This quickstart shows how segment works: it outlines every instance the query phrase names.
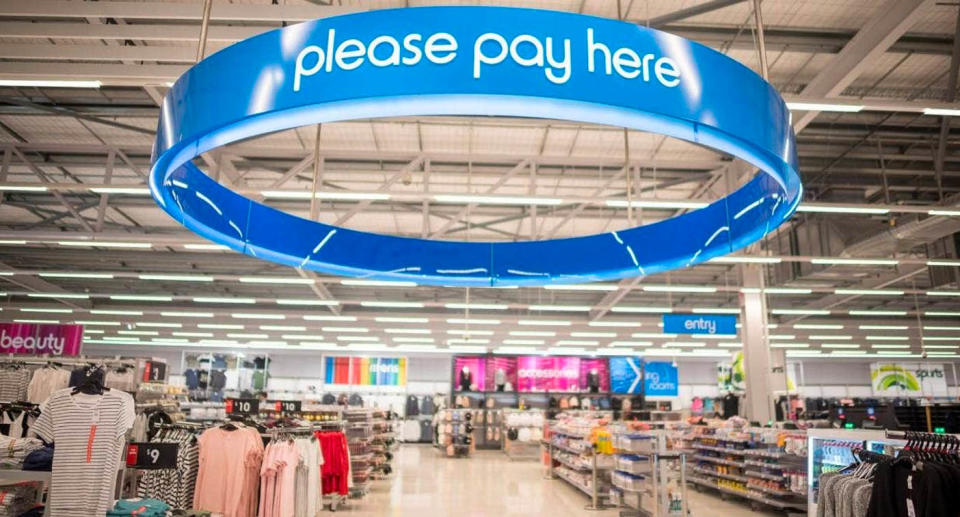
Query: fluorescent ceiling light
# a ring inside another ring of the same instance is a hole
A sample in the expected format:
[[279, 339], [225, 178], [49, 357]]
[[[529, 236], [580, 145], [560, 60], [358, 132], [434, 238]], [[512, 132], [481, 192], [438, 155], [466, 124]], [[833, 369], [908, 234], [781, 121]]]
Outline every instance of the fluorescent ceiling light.
[[170, 334], [175, 336], [188, 337], [213, 337], [214, 333], [200, 332], [183, 332], [175, 331]]
[[89, 314], [110, 315], [121, 315], [138, 316], [142, 316], [144, 312], [133, 310], [111, 310], [95, 309], [91, 309]]
[[90, 334], [104, 334], [104, 330], [96, 329], [84, 329], [83, 333], [85, 334], [83, 335]]
[[563, 339], [555, 342], [555, 345], [560, 346], [598, 346], [600, 341], [592, 340], [577, 340]]
[[770, 348], [794, 349], [807, 348], [810, 346], [806, 343], [770, 343]]
[[740, 309], [728, 308], [710, 308], [696, 307], [691, 309], [691, 313], [698, 314], [740, 314]]
[[354, 322], [358, 319], [354, 316], [330, 315], [304, 315], [303, 318], [304, 320], [313, 321], [324, 321], [347, 322]]
[[671, 313], [672, 309], [665, 307], [649, 307], [627, 306], [617, 306], [610, 309], [611, 312], [620, 313], [649, 313], [654, 314]]
[[88, 299], [90, 295], [83, 294], [61, 293], [28, 293], [27, 296], [34, 298], [49, 298], [72, 299]]
[[825, 343], [820, 345], [822, 349], [823, 348], [838, 349], [852, 349], [859, 348], [859, 344], [841, 343]]
[[134, 322], [135, 326], [139, 327], [156, 328], [182, 328], [182, 323], [154, 322]]
[[619, 289], [619, 287], [615, 285], [596, 283], [598, 284], [577, 284], [555, 285], [550, 285], [544, 286], [545, 289], [550, 290], [561, 290], [584, 291], [615, 291]]
[[906, 316], [908, 311], [881, 310], [851, 310], [847, 313], [854, 316]]
[[593, 327], [625, 327], [629, 328], [642, 326], [642, 322], [632, 322], [610, 321], [591, 321], [586, 325]]
[[646, 285], [642, 287], [643, 291], [650, 292], [665, 292], [688, 293], [714, 293], [718, 290], [714, 287], [690, 286], [655, 285]]
[[614, 208], [627, 208], [628, 206], [636, 208], [667, 209], [698, 209], [706, 207], [710, 203], [699, 201], [675, 200], [636, 200], [632, 201], [622, 200], [606, 200], [604, 205]]
[[852, 340], [854, 336], [848, 335], [811, 335], [808, 339], [817, 340]]
[[490, 342], [488, 339], [478, 338], [468, 338], [452, 338], [447, 340], [447, 344], [487, 344]]
[[375, 321], [379, 322], [392, 323], [428, 323], [430, 318], [412, 317], [375, 317]]
[[184, 244], [183, 247], [190, 250], [229, 250], [229, 247], [221, 244], [214, 244], [194, 243], [189, 244]]
[[515, 336], [542, 337], [554, 337], [556, 334], [556, 332], [550, 331], [510, 331], [508, 335]]
[[775, 315], [830, 315], [831, 311], [827, 310], [807, 309], [774, 309], [770, 312]]
[[192, 300], [197, 303], [214, 303], [237, 304], [255, 304], [257, 299], [251, 298], [218, 297], [194, 297]]
[[678, 334], [673, 334], [651, 333], [633, 333], [632, 337], [636, 338], [649, 339], [656, 339], [660, 338], [665, 339], [670, 339], [678, 337]]
[[198, 328], [211, 329], [237, 330], [241, 330], [245, 328], [245, 325], [229, 324], [208, 324], [200, 323], [196, 325]]
[[61, 88], [100, 88], [103, 84], [98, 80], [26, 80], [4, 79], [0, 81], [0, 86], [11, 87], [38, 87]]
[[214, 317], [214, 313], [206, 312], [178, 311], [167, 311], [159, 313], [164, 317], [177, 317], [200, 318], [209, 318]]
[[286, 284], [311, 285], [315, 283], [314, 279], [305, 278], [283, 277], [278, 276], [276, 277], [250, 277], [244, 276], [237, 279], [242, 283], [274, 284]]
[[529, 205], [554, 206], [563, 204], [563, 199], [557, 198], [542, 197], [504, 196], [469, 195], [436, 195], [432, 198], [439, 203], [487, 204]]
[[844, 325], [840, 324], [804, 324], [798, 323], [792, 325], [793, 328], [798, 329], [821, 330], [839, 330], [844, 328]]
[[47, 313], [73, 313], [73, 309], [49, 308], [20, 308], [19, 310], [22, 312]]
[[960, 210], [928, 210], [928, 214], [934, 216], [941, 216], [956, 217], [960, 216]]
[[615, 341], [611, 342], [609, 346], [614, 347], [632, 347], [636, 346], [643, 347], [648, 347], [654, 344], [650, 341], [636, 341], [623, 340], [619, 341]]
[[[375, 336], [363, 336], [346, 335], [342, 336], [338, 336], [335, 338], [339, 341], [352, 342], [375, 342], [380, 341], [380, 338]], [[286, 336], [283, 337], [286, 339]]]
[[268, 325], [260, 325], [259, 329], [263, 330], [276, 331], [306, 331], [306, 326], [286, 325]]
[[392, 341], [399, 343], [435, 343], [434, 338], [428, 337], [391, 337]]
[[924, 311], [924, 315], [928, 316], [947, 317], [960, 317], [960, 312], [952, 311]]
[[929, 296], [960, 296], [960, 291], [928, 291], [925, 293]]
[[591, 306], [576, 306], [554, 305], [533, 305], [529, 306], [529, 311], [550, 311], [561, 312], [582, 311], [587, 312], [591, 310]]
[[911, 338], [907, 336], [883, 336], [867, 335], [866, 338], [869, 341], [907, 341]]
[[923, 348], [926, 349], [955, 349], [960, 348], [960, 345], [924, 345]]
[[[280, 337], [285, 340], [297, 341], [298, 340], [321, 341], [325, 338], [321, 335], [311, 334], [282, 334]], [[365, 336], [338, 336], [338, 338], [349, 337], [354, 337], [357, 338]], [[377, 338], [373, 338], [373, 340], [377, 340]]]
[[778, 257], [766, 257], [744, 256], [725, 256], [721, 257], [716, 257], [707, 261], [713, 263], [732, 263], [737, 264], [741, 263], [752, 264], [777, 264], [782, 262], [782, 259]]
[[738, 342], [722, 342], [717, 344], [718, 347], [725, 348], [742, 348], [742, 343]]
[[907, 349], [912, 346], [908, 344], [871, 344], [870, 346], [875, 349]]
[[960, 336], [924, 336], [921, 338], [925, 341], [960, 341]]
[[114, 187], [91, 187], [89, 191], [100, 194], [113, 194], [136, 195], [150, 195], [150, 190], [146, 187], [123, 187], [118, 186]]
[[501, 341], [505, 345], [541, 345], [545, 344], [545, 340], [535, 339], [505, 339]]
[[810, 262], [813, 264], [824, 265], [846, 265], [869, 266], [878, 265], [891, 266], [895, 266], [899, 264], [899, 261], [895, 260], [881, 259], [857, 259], [835, 258], [812, 258]]
[[960, 330], [960, 326], [923, 326], [924, 331], [925, 330], [948, 330], [946, 331]]
[[859, 214], [883, 215], [889, 213], [890, 209], [882, 208], [863, 207], [843, 206], [804, 205], [800, 205], [796, 211], [798, 212], [821, 213]]
[[[323, 332], [342, 333], [364, 333], [369, 332], [369, 328], [357, 327], [322, 327]], [[411, 329], [414, 330], [421, 330], [419, 329]], [[411, 330], [409, 329], [403, 329], [406, 330]], [[429, 332], [429, 330], [426, 331]]]
[[960, 267], [960, 260], [929, 260], [925, 263], [929, 266], [954, 267]]
[[571, 326], [571, 321], [556, 320], [520, 320], [516, 323], [523, 326]]
[[172, 301], [174, 297], [170, 296], [144, 295], [111, 295], [108, 297], [112, 300], [123, 301], [145, 301], [168, 302]]
[[423, 308], [425, 305], [419, 302], [407, 302], [385, 301], [362, 301], [360, 305], [364, 307], [394, 308]]
[[339, 282], [343, 285], [351, 286], [396, 287], [415, 287], [418, 285], [414, 282], [408, 281], [388, 281], [374, 280], [352, 279], [344, 279]]
[[236, 319], [257, 319], [278, 320], [282, 320], [286, 319], [286, 316], [282, 314], [260, 313], [231, 313], [230, 316]]
[[498, 325], [502, 322], [498, 319], [489, 319], [467, 318], [450, 318], [445, 321], [449, 324], [476, 325]]
[[902, 296], [905, 292], [901, 290], [879, 289], [835, 289], [833, 293], [840, 295], [861, 295], [868, 296], [873, 295], [896, 296]]
[[[60, 324], [59, 320], [41, 319], [14, 319], [13, 321], [16, 323], [21, 323], [42, 324]], [[80, 322], [74, 322], [79, 323]]]
[[593, 337], [604, 338], [617, 337], [618, 334], [614, 332], [571, 332], [571, 337]]
[[104, 273], [90, 273], [68, 272], [42, 272], [37, 275], [44, 278], [68, 278], [91, 279], [110, 279], [114, 278], [114, 274]]
[[671, 342], [662, 344], [664, 347], [673, 348], [697, 348], [706, 346], [706, 342]]
[[864, 109], [864, 105], [833, 104], [796, 102], [795, 102], [787, 102], [786, 104], [789, 110], [798, 111], [813, 111], [836, 112], [846, 112], [853, 113], [861, 111]]
[[813, 290], [802, 288], [765, 288], [764, 291], [767, 294], [811, 294]]
[[169, 281], [194, 282], [211, 282], [215, 279], [209, 276], [199, 275], [160, 274], [141, 274], [137, 277], [142, 280]]
[[510, 306], [506, 304], [481, 304], [473, 303], [469, 304], [461, 303], [449, 303], [444, 306], [448, 309], [471, 310], [507, 310]]
[[279, 305], [290, 305], [313, 306], [334, 306], [339, 304], [339, 301], [333, 300], [309, 299], [277, 299], [276, 302]]
[[923, 112], [925, 115], [944, 116], [960, 116], [960, 109], [940, 108], [924, 108]]
[[467, 336], [474, 335], [480, 335], [489, 336], [495, 333], [491, 330], [475, 330], [455, 329], [451, 329], [446, 331], [447, 334], [456, 335], [463, 335]]
[[117, 334], [130, 335], [156, 336], [159, 335], [159, 331], [148, 331], [126, 330], [118, 330]]
[[908, 326], [904, 325], [859, 325], [858, 329], [865, 330], [905, 330], [909, 328]]
[[768, 339], [773, 340], [792, 340], [796, 338], [796, 336], [794, 335], [788, 335], [784, 334], [782, 335], [778, 334], [768, 335]]
[[383, 331], [389, 334], [431, 334], [431, 329], [410, 328], [388, 328]]
[[351, 192], [347, 191], [328, 191], [312, 193], [308, 191], [293, 191], [271, 190], [265, 190], [261, 192], [265, 198], [298, 199], [309, 199], [312, 197], [319, 199], [338, 200], [377, 201], [389, 200], [392, 195], [385, 193]]
[[25, 245], [27, 241], [23, 240], [12, 240], [6, 239], [8, 240], [0, 240], [0, 245]]
[[120, 322], [106, 321], [79, 320], [78, 320], [73, 323], [84, 325], [97, 326], [120, 326], [121, 324]]
[[125, 248], [144, 249], [153, 247], [151, 243], [135, 242], [98, 241], [59, 241], [56, 243], [62, 246], [87, 247], [120, 248]]

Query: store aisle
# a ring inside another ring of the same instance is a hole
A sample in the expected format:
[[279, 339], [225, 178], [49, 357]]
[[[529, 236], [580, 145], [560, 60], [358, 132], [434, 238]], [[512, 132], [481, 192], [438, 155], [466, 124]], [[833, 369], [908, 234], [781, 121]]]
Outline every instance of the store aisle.
[[[429, 517], [453, 515], [464, 516], [525, 517], [538, 516], [561, 517], [612, 517], [620, 515], [616, 509], [589, 513], [583, 509], [587, 502], [586, 496], [560, 480], [549, 481], [543, 478], [540, 464], [532, 462], [511, 462], [500, 451], [479, 451], [469, 459], [451, 459], [442, 457], [431, 446], [405, 445], [399, 449], [394, 464], [397, 470], [396, 477], [390, 486], [385, 483], [373, 483], [371, 493], [365, 499], [337, 511], [358, 517]], [[715, 495], [699, 494], [691, 490], [692, 517], [733, 517], [783, 514], [752, 513], [747, 505], [734, 502], [725, 502]]]

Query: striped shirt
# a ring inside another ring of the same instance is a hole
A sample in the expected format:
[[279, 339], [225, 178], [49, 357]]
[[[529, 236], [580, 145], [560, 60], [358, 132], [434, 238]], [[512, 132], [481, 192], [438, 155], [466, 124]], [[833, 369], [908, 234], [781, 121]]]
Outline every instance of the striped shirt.
[[86, 517], [105, 514], [114, 501], [116, 481], [125, 442], [124, 435], [132, 426], [135, 416], [133, 399], [129, 394], [116, 390], [105, 391], [103, 395], [72, 394], [69, 388], [54, 392], [41, 407], [41, 415], [31, 428], [43, 441], [56, 443], [48, 505], [51, 515], [59, 517]]

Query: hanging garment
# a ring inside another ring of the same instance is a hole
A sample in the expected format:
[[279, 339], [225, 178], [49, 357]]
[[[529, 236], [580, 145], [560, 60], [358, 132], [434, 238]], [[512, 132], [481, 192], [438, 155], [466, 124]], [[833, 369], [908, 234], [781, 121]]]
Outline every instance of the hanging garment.
[[264, 448], [259, 432], [255, 428], [241, 427], [231, 430], [215, 427], [207, 430], [198, 438], [199, 450], [199, 467], [194, 497], [194, 508], [215, 513], [222, 513], [224, 517], [253, 517], [257, 510], [257, 488]]
[[322, 495], [337, 493], [344, 496], [348, 495], [350, 479], [350, 463], [346, 437], [343, 432], [326, 432], [318, 431], [316, 435], [320, 444], [324, 461], [321, 473], [321, 479]]
[[158, 499], [175, 508], [193, 508], [194, 493], [199, 467], [199, 456], [197, 436], [188, 430], [178, 429], [166, 429], [161, 431], [149, 441], [153, 443], [178, 443], [176, 469], [152, 470], [145, 471], [140, 480], [137, 493], [139, 497]]
[[72, 394], [70, 388], [54, 392], [41, 407], [41, 414], [32, 428], [40, 439], [56, 445], [53, 462], [53, 471], [48, 503], [51, 515], [59, 517], [83, 517], [105, 514], [113, 502], [117, 477], [124, 444], [124, 435], [132, 427], [135, 416], [133, 398], [127, 393], [115, 390], [105, 391], [102, 395]]
[[20, 365], [4, 365], [0, 370], [0, 401], [9, 402], [25, 401], [27, 397], [28, 386], [31, 379], [32, 374], [30, 370]]
[[128, 392], [136, 392], [137, 388], [135, 370], [131, 368], [119, 368], [117, 369], [111, 369], [106, 372], [104, 381], [104, 385], [109, 388]]
[[39, 404], [43, 402], [55, 391], [69, 387], [71, 371], [52, 366], [37, 369], [34, 373], [27, 389], [27, 395], [26, 400], [32, 403]]

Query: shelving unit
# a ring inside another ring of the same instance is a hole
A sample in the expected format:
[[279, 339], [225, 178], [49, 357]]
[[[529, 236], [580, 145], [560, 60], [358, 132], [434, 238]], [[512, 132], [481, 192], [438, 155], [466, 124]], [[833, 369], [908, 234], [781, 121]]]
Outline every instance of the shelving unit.
[[[541, 438], [543, 437], [544, 411], [536, 409], [523, 410], [515, 409], [503, 409], [500, 432], [502, 449], [510, 460], [536, 460], [539, 456]], [[529, 429], [530, 439], [525, 441], [520, 439], [512, 440], [508, 436], [510, 428], [520, 430]]]
[[666, 450], [666, 434], [663, 430], [640, 433], [623, 430], [616, 430], [613, 439], [616, 455], [615, 467], [611, 475], [611, 481], [614, 486], [613, 492], [618, 503], [632, 510], [620, 513], [622, 517], [644, 516], [648, 517], [687, 516], [686, 476], [686, 456], [684, 452]]
[[548, 466], [548, 477], [552, 479], [561, 479], [588, 495], [591, 502], [584, 508], [588, 510], [599, 510], [604, 508], [602, 499], [606, 499], [609, 491], [609, 480], [603, 474], [613, 468], [613, 457], [597, 453], [587, 434], [558, 425], [550, 426], [550, 439], [543, 442], [547, 447], [549, 457]]

